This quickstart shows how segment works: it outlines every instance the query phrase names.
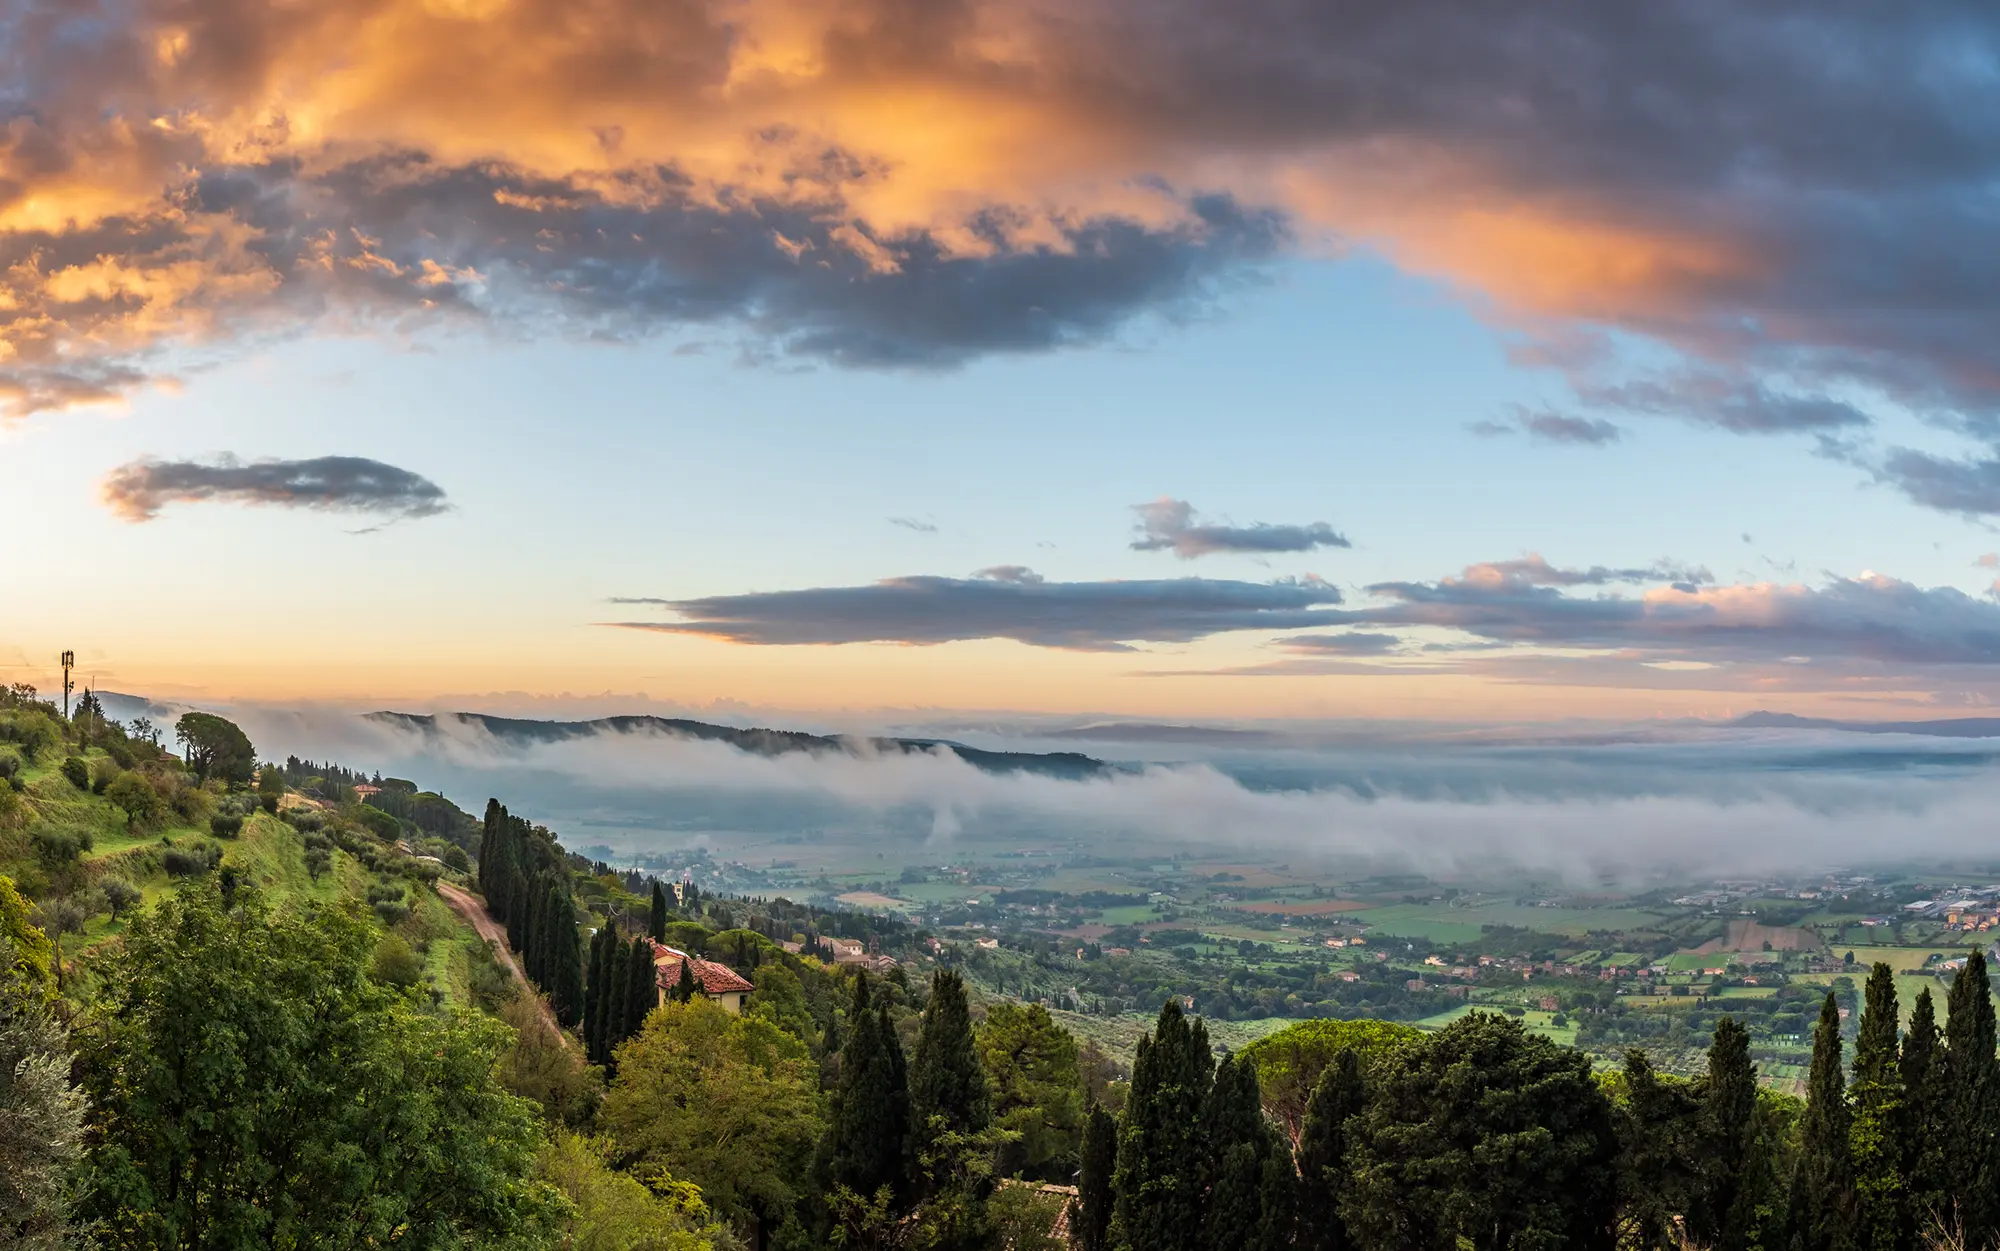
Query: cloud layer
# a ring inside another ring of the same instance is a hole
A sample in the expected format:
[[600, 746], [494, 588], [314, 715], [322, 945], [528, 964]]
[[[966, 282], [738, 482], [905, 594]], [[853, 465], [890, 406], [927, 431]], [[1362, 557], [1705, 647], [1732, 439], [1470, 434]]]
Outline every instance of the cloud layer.
[[432, 481], [408, 470], [363, 457], [330, 456], [298, 460], [269, 459], [247, 462], [225, 455], [211, 462], [140, 459], [114, 469], [100, 485], [104, 504], [129, 522], [153, 521], [167, 504], [198, 502], [246, 503], [372, 514], [392, 518], [421, 518], [449, 510], [444, 490]]
[[[1851, 0], [1649, 6], [1266, 0], [836, 0], [517, 0], [507, 4], [366, 0], [269, 7], [213, 0], [25, 0], [0, 33], [0, 406], [15, 414], [116, 396], [205, 352], [318, 326], [486, 325], [503, 332], [615, 338], [689, 331], [735, 338], [749, 352], [859, 365], [942, 367], [980, 355], [1097, 343], [1144, 314], [1186, 315], [1289, 246], [1369, 247], [1467, 291], [1513, 337], [1519, 359], [1563, 371], [1582, 411], [1542, 423], [1544, 437], [1600, 439], [1611, 415], [1665, 415], [1739, 433], [1867, 434], [1879, 403], [1897, 405], [1966, 437], [1980, 462], [2000, 437], [2000, 273], [1990, 186], [2000, 170], [2000, 18], [1971, 0], [1892, 10]], [[1988, 512], [1992, 496], [1951, 486], [1935, 499], [1883, 452], [1861, 457], [1926, 504]]]
[[970, 579], [924, 576], [890, 578], [866, 586], [830, 587], [677, 600], [634, 597], [613, 602], [665, 607], [681, 620], [606, 623], [621, 628], [697, 635], [759, 645], [836, 644], [867, 642], [922, 644], [1002, 638], [1038, 646], [1083, 651], [1130, 651], [1135, 643], [1183, 643], [1227, 631], [1288, 629], [1328, 624], [1341, 618], [1325, 606], [1341, 602], [1338, 590], [1315, 579], [1262, 583], [1194, 578], [1091, 582], [1049, 582], [1022, 566], [999, 566]]
[[1170, 551], [1183, 560], [1214, 554], [1245, 554], [1262, 555], [1311, 551], [1325, 547], [1349, 548], [1352, 543], [1323, 521], [1300, 526], [1259, 523], [1243, 526], [1200, 522], [1190, 503], [1169, 497], [1133, 506], [1140, 536], [1129, 545], [1135, 551]]

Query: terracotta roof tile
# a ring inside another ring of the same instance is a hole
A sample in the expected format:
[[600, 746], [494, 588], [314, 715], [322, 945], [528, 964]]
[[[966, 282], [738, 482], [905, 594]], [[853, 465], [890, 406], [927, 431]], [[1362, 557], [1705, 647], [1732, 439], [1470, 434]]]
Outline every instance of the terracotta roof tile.
[[706, 993], [713, 995], [734, 992], [749, 992], [755, 989], [753, 984], [723, 964], [689, 956], [677, 950], [656, 945], [656, 982], [663, 989], [672, 990], [679, 984], [682, 959], [691, 960], [693, 977]]

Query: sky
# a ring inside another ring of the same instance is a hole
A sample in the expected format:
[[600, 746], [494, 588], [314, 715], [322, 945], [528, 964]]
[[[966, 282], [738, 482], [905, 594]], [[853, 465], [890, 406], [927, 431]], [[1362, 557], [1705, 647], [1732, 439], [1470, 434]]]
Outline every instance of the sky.
[[299, 7], [217, 0], [21, 1], [0, 11], [0, 677], [50, 689], [64, 648], [91, 684], [168, 700], [567, 710], [961, 710], [1154, 720], [1724, 718], [1763, 708], [1860, 719], [1978, 714], [2000, 693], [2000, 501], [1999, 18], [1975, 3], [1892, 11], [1856, 3], [1407, 5], [1339, 0], [349, 0]]

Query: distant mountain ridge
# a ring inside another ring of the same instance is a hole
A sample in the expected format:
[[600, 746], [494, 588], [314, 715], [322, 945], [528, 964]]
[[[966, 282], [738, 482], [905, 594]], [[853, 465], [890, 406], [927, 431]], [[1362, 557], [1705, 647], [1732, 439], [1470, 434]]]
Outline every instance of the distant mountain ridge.
[[1783, 713], [1756, 711], [1725, 724], [1730, 728], [1771, 729], [1823, 729], [1876, 734], [1898, 733], [1936, 737], [1969, 738], [2000, 737], [2000, 717], [1984, 717], [1892, 722], [1873, 722], [1812, 718]]
[[523, 745], [571, 741], [606, 734], [662, 734], [723, 743], [754, 755], [775, 756], [796, 752], [858, 755], [867, 750], [880, 754], [912, 754], [944, 750], [982, 771], [998, 774], [1027, 773], [1075, 781], [1104, 776], [1114, 771], [1106, 762], [1075, 752], [1038, 753], [990, 751], [943, 739], [875, 738], [856, 739], [769, 728], [735, 728], [686, 719], [641, 715], [616, 716], [583, 721], [555, 721], [509, 718], [474, 713], [418, 714], [383, 711], [365, 714], [365, 720], [426, 734], [438, 733], [440, 717], [484, 730], [498, 740]]

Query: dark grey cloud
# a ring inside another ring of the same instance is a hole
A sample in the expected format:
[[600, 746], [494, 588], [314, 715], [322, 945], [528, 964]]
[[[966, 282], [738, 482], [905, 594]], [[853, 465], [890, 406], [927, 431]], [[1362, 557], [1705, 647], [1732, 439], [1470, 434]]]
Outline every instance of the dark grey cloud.
[[1429, 628], [1458, 631], [1483, 641], [1541, 647], [1620, 650], [1628, 663], [1839, 663], [1862, 661], [1907, 667], [2000, 664], [2000, 604], [1947, 587], [1925, 588], [1881, 575], [1831, 580], [1819, 587], [1766, 585], [1659, 587], [1641, 596], [1572, 594], [1548, 582], [1483, 576], [1476, 565], [1462, 577], [1430, 582], [1388, 582], [1366, 588], [1381, 604], [1331, 613], [1345, 624], [1358, 627]]
[[1401, 636], [1393, 634], [1361, 632], [1356, 631], [1329, 635], [1292, 635], [1281, 640], [1284, 649], [1305, 653], [1341, 656], [1372, 656], [1388, 654], [1397, 650], [1403, 643]]
[[864, 586], [816, 588], [689, 599], [631, 598], [612, 602], [658, 606], [672, 611], [679, 620], [610, 622], [614, 627], [705, 636], [758, 645], [835, 644], [866, 642], [931, 644], [1001, 637], [1037, 646], [1084, 651], [1131, 651], [1137, 643], [1183, 643], [1229, 631], [1306, 628], [1334, 623], [1339, 615], [1327, 607], [1342, 601], [1338, 590], [1316, 579], [1264, 583], [1192, 578], [1132, 581], [1048, 582], [1017, 566], [1002, 566], [970, 579], [924, 576], [892, 578]]
[[938, 526], [934, 523], [916, 518], [901, 516], [887, 518], [889, 524], [920, 534], [933, 535], [938, 532]]
[[116, 468], [101, 482], [101, 496], [106, 505], [129, 522], [152, 521], [167, 504], [195, 502], [249, 503], [370, 514], [391, 518], [421, 518], [449, 510], [445, 492], [435, 482], [408, 470], [363, 457], [329, 456], [298, 460], [271, 459], [246, 462], [226, 455], [209, 462], [140, 459]]
[[1505, 437], [1522, 432], [1539, 441], [1562, 444], [1589, 446], [1604, 446], [1620, 440], [1625, 432], [1622, 428], [1607, 420], [1568, 415], [1544, 408], [1534, 409], [1516, 406], [1511, 420], [1504, 421], [1488, 419], [1471, 423], [1468, 428], [1475, 434], [1484, 437]]
[[1600, 586], [1622, 583], [1666, 583], [1689, 588], [1715, 582], [1714, 575], [1704, 568], [1663, 560], [1645, 566], [1627, 567], [1592, 566], [1580, 569], [1555, 567], [1537, 552], [1515, 559], [1480, 563], [1467, 568], [1457, 582], [1481, 587]]
[[1895, 487], [1911, 500], [1926, 507], [1971, 516], [2000, 515], [2000, 458], [1953, 459], [1905, 448], [1893, 449], [1876, 468], [1877, 479]]
[[1246, 526], [1202, 523], [1190, 503], [1169, 497], [1134, 506], [1140, 537], [1129, 544], [1134, 551], [1170, 551], [1183, 560], [1213, 554], [1270, 554], [1304, 552], [1326, 547], [1349, 548], [1352, 543], [1323, 521], [1300, 526], [1259, 523]]

